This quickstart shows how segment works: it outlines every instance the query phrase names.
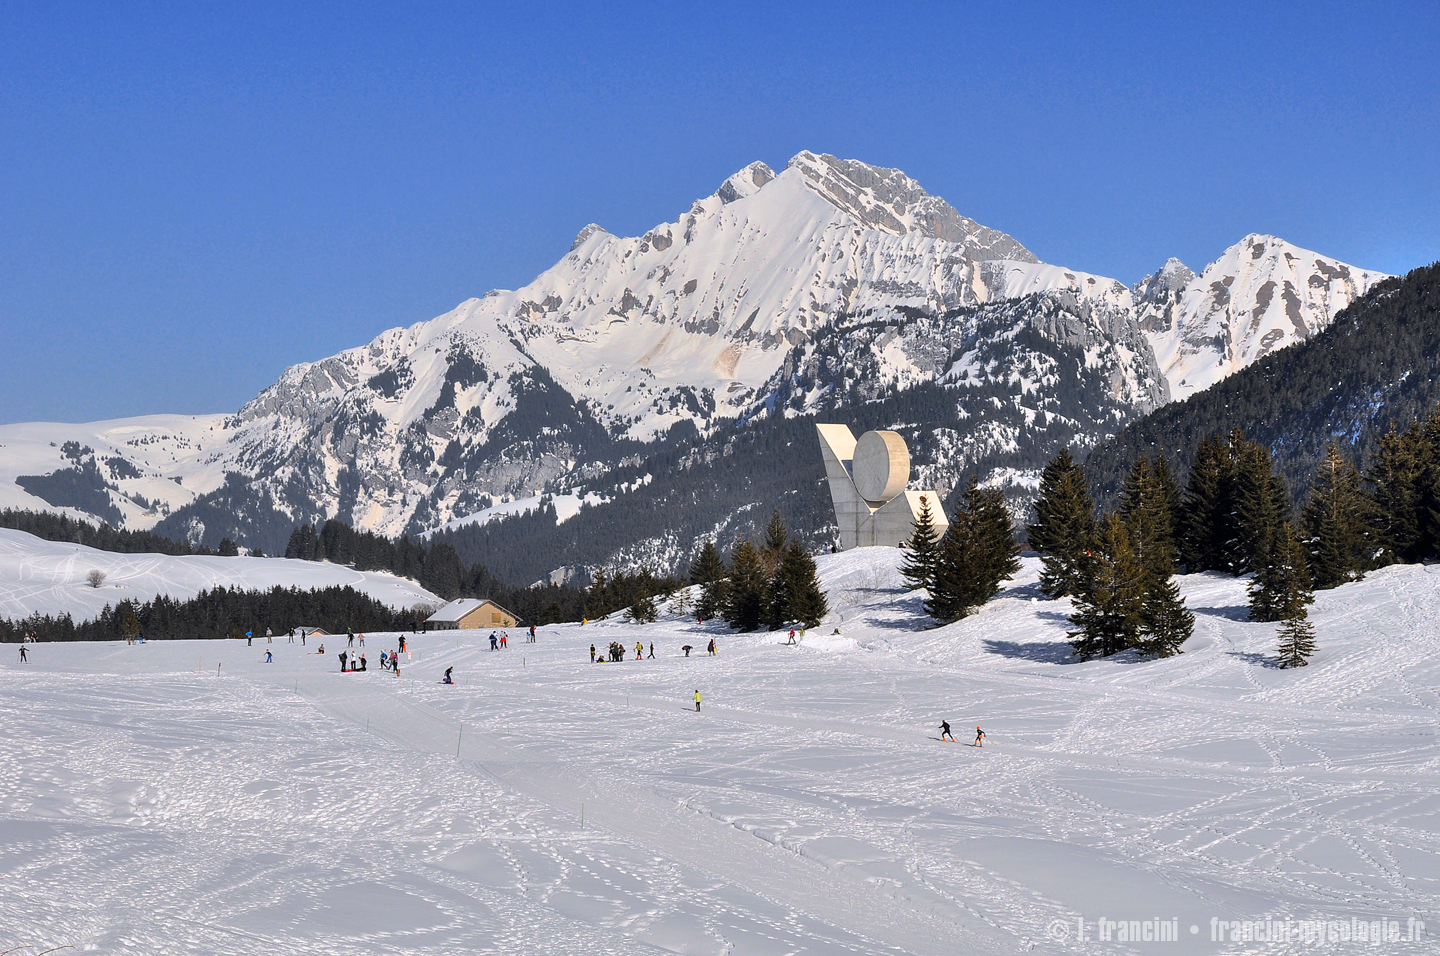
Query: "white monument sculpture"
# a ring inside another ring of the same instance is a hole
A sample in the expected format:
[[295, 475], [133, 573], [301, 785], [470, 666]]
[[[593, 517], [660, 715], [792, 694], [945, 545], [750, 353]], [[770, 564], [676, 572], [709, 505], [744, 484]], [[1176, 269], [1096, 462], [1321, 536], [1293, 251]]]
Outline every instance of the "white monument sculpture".
[[857, 440], [846, 425], [816, 424], [840, 535], [840, 548], [846, 550], [860, 546], [898, 546], [912, 534], [922, 500], [929, 500], [937, 537], [944, 534], [948, 525], [939, 496], [933, 491], [906, 491], [910, 470], [909, 452], [901, 435], [892, 431], [868, 431]]

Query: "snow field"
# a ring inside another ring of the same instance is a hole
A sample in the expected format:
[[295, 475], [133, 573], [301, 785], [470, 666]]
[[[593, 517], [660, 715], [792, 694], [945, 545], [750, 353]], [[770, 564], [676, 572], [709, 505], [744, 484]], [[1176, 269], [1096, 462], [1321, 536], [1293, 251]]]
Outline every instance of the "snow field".
[[[1318, 655], [1298, 672], [1270, 668], [1274, 627], [1244, 621], [1244, 582], [1205, 575], [1181, 579], [1198, 626], [1182, 657], [1071, 663], [1064, 642], [1068, 604], [1034, 599], [1033, 559], [1005, 594], [966, 622], [927, 631], [917, 596], [900, 588], [892, 549], [866, 549], [817, 559], [835, 615], [792, 648], [783, 633], [738, 635], [671, 618], [649, 626], [610, 621], [542, 628], [536, 645], [514, 629], [508, 651], [490, 653], [485, 631], [416, 635], [401, 675], [338, 673], [338, 640], [270, 644], [276, 663], [238, 642], [38, 645], [29, 664], [0, 649], [0, 687], [10, 731], [0, 738], [0, 945], [69, 945], [104, 953], [916, 953], [1292, 953], [1298, 946], [1212, 941], [1210, 920], [1423, 918], [1440, 935], [1440, 769], [1434, 745], [1440, 682], [1440, 577], [1421, 567], [1392, 568], [1316, 598]], [[1179, 941], [1136, 945], [1094, 938], [1097, 919], [1179, 921]], [[587, 662], [613, 639], [631, 649], [625, 664]], [[1406, 952], [1440, 952], [1429, 938], [1385, 944]], [[368, 635], [365, 651], [373, 665], [394, 635]], [[656, 660], [633, 661], [635, 642], [655, 643]], [[1376, 951], [1372, 943], [1335, 943], [1324, 952]], [[966, 747], [978, 722], [988, 732], [985, 748]], [[942, 717], [962, 742], [937, 742]], [[457, 686], [437, 682], [454, 665]]]
[[[346, 585], [400, 610], [422, 602], [438, 607], [446, 602], [407, 579], [383, 572], [363, 572], [335, 564], [276, 558], [120, 554], [63, 542], [50, 542], [20, 531], [0, 529], [0, 617], [18, 620], [37, 612], [54, 616], [69, 612], [77, 622], [96, 619], [106, 605], [114, 606], [123, 600], [148, 601], [162, 593], [178, 600], [193, 598], [202, 590], [222, 586], [253, 590], [295, 586], [303, 590]], [[86, 579], [91, 570], [99, 570], [106, 576], [101, 588], [92, 587]]]

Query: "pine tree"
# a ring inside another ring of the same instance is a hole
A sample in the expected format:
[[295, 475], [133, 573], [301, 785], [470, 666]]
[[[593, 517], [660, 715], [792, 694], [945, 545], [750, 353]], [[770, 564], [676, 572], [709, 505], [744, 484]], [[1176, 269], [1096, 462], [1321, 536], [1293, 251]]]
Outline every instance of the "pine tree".
[[766, 611], [767, 581], [760, 553], [750, 541], [742, 541], [733, 549], [728, 590], [722, 612], [722, 617], [730, 627], [743, 631], [754, 631], [760, 626]]
[[816, 627], [829, 611], [825, 593], [820, 588], [814, 559], [797, 543], [791, 543], [787, 548], [770, 586], [770, 615], [769, 624], [772, 630], [796, 621], [806, 627]]
[[1145, 653], [1166, 657], [1181, 653], [1181, 646], [1192, 636], [1195, 621], [1193, 612], [1189, 611], [1173, 577], [1159, 579], [1149, 578], [1142, 603], [1142, 628], [1137, 647]]
[[1143, 456], [1136, 461], [1122, 490], [1119, 515], [1124, 523], [1136, 558], [1144, 570], [1141, 635], [1135, 646], [1148, 653], [1164, 657], [1180, 652], [1180, 646], [1193, 634], [1194, 616], [1186, 607], [1173, 578], [1177, 552], [1172, 525], [1177, 494], [1167, 470], [1151, 466]]
[[626, 617], [634, 623], [653, 623], [657, 620], [658, 614], [654, 598], [651, 594], [645, 593], [627, 610]]
[[1256, 571], [1270, 542], [1290, 516], [1290, 500], [1282, 479], [1274, 473], [1273, 459], [1269, 451], [1255, 443], [1245, 441], [1237, 429], [1238, 442], [1232, 437], [1236, 466], [1233, 490], [1235, 501], [1235, 527], [1230, 549], [1229, 563], [1231, 572], [1237, 574]]
[[981, 604], [987, 602], [1000, 592], [1002, 583], [1015, 575], [1021, 567], [1014, 523], [1003, 496], [998, 488], [983, 488], [973, 476], [965, 498], [966, 507], [974, 515], [976, 540], [979, 554], [979, 563]]
[[920, 507], [911, 536], [904, 544], [905, 554], [901, 569], [902, 576], [907, 586], [913, 590], [929, 587], [934, 574], [939, 542], [933, 514], [929, 501], [929, 494], [921, 497]]
[[932, 617], [947, 623], [967, 616], [998, 593], [1002, 582], [1020, 569], [1013, 524], [999, 490], [981, 488], [973, 475], [966, 492], [938, 549], [930, 595], [924, 606]]
[[728, 591], [727, 572], [719, 552], [712, 540], [706, 540], [691, 569], [690, 582], [701, 587], [701, 593], [695, 605], [695, 613], [701, 620], [714, 618], [724, 608]]
[[1026, 527], [1029, 545], [1040, 553], [1042, 562], [1041, 589], [1049, 598], [1058, 598], [1075, 593], [1080, 565], [1094, 535], [1094, 504], [1085, 475], [1065, 448], [1048, 463], [1042, 473], [1038, 497], [1034, 505], [1036, 522]]
[[1310, 489], [1310, 499], [1304, 511], [1303, 519], [1313, 585], [1316, 589], [1328, 589], [1359, 578], [1371, 567], [1371, 558], [1369, 501], [1361, 491], [1359, 474], [1343, 456], [1333, 441], [1328, 447]]
[[1315, 638], [1313, 626], [1309, 621], [1307, 616], [1282, 620], [1278, 632], [1278, 654], [1281, 666], [1290, 668], [1306, 666], [1315, 649]]
[[1192, 573], [1214, 570], [1230, 570], [1225, 560], [1226, 542], [1230, 536], [1232, 522], [1230, 501], [1233, 466], [1228, 445], [1216, 435], [1201, 439], [1191, 468], [1181, 509], [1182, 519], [1180, 557], [1187, 570]]
[[775, 509], [767, 526], [765, 540], [762, 551], [762, 557], [767, 574], [773, 575], [778, 567], [784, 555], [788, 541], [788, 532], [778, 510]]
[[1070, 619], [1076, 630], [1068, 632], [1074, 652], [1083, 658], [1111, 655], [1125, 649], [1138, 646], [1143, 627], [1146, 572], [1134, 553], [1124, 522], [1116, 515], [1108, 515], [1100, 522], [1095, 545], [1083, 566], [1080, 591], [1073, 598], [1075, 610]]
[[1252, 620], [1260, 622], [1275, 622], [1304, 616], [1305, 606], [1313, 601], [1307, 567], [1305, 550], [1291, 523], [1285, 522], [1275, 533], [1268, 544], [1255, 575], [1248, 586], [1250, 615]]
[[1403, 435], [1392, 430], [1380, 439], [1379, 447], [1370, 464], [1366, 479], [1374, 509], [1372, 513], [1373, 529], [1382, 562], [1418, 560], [1419, 519], [1418, 486], [1423, 469], [1417, 456], [1418, 428], [1413, 426]]

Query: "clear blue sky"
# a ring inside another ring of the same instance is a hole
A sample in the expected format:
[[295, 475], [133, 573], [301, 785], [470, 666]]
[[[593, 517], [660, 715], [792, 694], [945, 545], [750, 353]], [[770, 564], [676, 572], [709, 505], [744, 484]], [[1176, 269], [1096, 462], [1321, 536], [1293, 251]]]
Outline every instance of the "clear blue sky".
[[431, 318], [471, 296], [524, 284], [566, 252], [575, 232], [592, 220], [627, 236], [674, 218], [740, 167], [758, 158], [778, 167], [803, 148], [901, 168], [970, 217], [1013, 234], [1043, 259], [1133, 282], [1174, 255], [1198, 269], [1247, 232], [1267, 232], [1363, 267], [1399, 272], [1440, 258], [1440, 4], [1184, 5], [1158, 12], [1155, 4], [841, 3], [681, 4], [354, 5], [6, 2], [0, 15], [0, 421], [101, 419], [147, 413], [233, 411], [290, 365], [364, 343], [380, 330]]

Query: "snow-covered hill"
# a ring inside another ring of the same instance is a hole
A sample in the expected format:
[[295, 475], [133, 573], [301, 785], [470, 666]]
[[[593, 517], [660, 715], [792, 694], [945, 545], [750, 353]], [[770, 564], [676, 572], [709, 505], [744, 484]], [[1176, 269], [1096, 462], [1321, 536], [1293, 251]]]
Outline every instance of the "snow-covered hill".
[[[362, 571], [326, 563], [276, 558], [118, 554], [69, 543], [46, 541], [20, 531], [0, 529], [0, 617], [18, 621], [34, 613], [56, 616], [68, 613], [76, 622], [95, 619], [107, 605], [112, 607], [125, 600], [144, 602], [162, 594], [178, 600], [190, 599], [201, 591], [218, 587], [265, 590], [278, 586], [308, 589], [345, 585], [397, 609], [408, 609], [422, 603], [437, 608], [446, 602], [408, 580], [387, 573]], [[96, 569], [106, 575], [100, 588], [89, 584], [86, 577]]]
[[[853, 954], [1434, 953], [1440, 896], [1440, 757], [1440, 576], [1423, 567], [1393, 567], [1319, 596], [1311, 611], [1320, 647], [1309, 668], [1272, 668], [1274, 627], [1244, 621], [1244, 580], [1205, 575], [1179, 579], [1198, 626], [1179, 658], [1069, 661], [1065, 602], [1036, 600], [1033, 561], [996, 601], [955, 625], [924, 631], [918, 596], [899, 588], [894, 549], [864, 549], [816, 559], [836, 616], [792, 648], [780, 634], [734, 635], [673, 618], [647, 627], [608, 622], [541, 628], [538, 642], [491, 654], [480, 631], [414, 636], [401, 673], [339, 674], [335, 660], [276, 644], [273, 665], [238, 641], [37, 645], [23, 666], [12, 648], [0, 658], [0, 740], [1, 924], [14, 944], [113, 953], [329, 954], [502, 952], [525, 953]], [[655, 643], [656, 659], [591, 665], [588, 647]], [[1131, 920], [1141, 933], [1174, 932], [1175, 940], [1129, 943]], [[716, 637], [720, 655], [682, 654]], [[968, 747], [978, 723], [988, 734], [984, 748]], [[1277, 922], [1293, 935], [1287, 944], [1268, 934]], [[960, 742], [938, 740], [942, 718]]]
[[[183, 448], [161, 443], [126, 455], [111, 435], [176, 427], [157, 419], [65, 428], [76, 438], [57, 440], [41, 425], [0, 426], [0, 479], [32, 475], [23, 493], [8, 488], [0, 501], [74, 508], [137, 528], [159, 523], [163, 533], [213, 541], [226, 534], [273, 550], [296, 521], [335, 517], [390, 535], [434, 529], [508, 500], [575, 491], [692, 426], [705, 436], [726, 423], [817, 412], [843, 417], [849, 407], [930, 384], [950, 390], [949, 411], [928, 406], [938, 425], [923, 463], [936, 473], [1025, 471], [1063, 444], [1090, 445], [1167, 400], [1217, 380], [1274, 348], [1307, 336], [1380, 277], [1266, 237], [1248, 236], [1196, 276], [1176, 261], [1132, 288], [1117, 280], [1041, 262], [1015, 239], [968, 219], [899, 171], [802, 151], [778, 174], [760, 162], [739, 171], [677, 218], [630, 239], [587, 225], [561, 260], [519, 290], [490, 292], [430, 321], [385, 332], [367, 344], [314, 363], [297, 364], [233, 416], [190, 420]], [[95, 466], [63, 449], [66, 440], [94, 448]]]

